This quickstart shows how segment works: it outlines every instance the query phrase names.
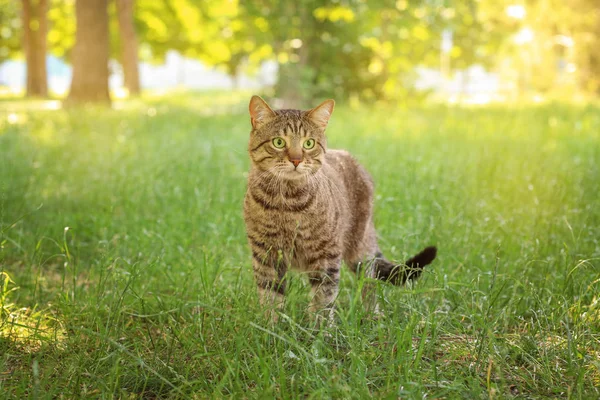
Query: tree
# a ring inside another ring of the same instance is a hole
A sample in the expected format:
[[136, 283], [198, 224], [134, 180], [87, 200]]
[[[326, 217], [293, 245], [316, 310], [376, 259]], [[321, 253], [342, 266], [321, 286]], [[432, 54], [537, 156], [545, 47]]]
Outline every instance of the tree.
[[274, 57], [280, 62], [279, 79], [276, 89], [277, 94], [290, 106], [304, 106], [311, 103], [313, 98], [333, 97], [338, 98], [355, 97], [370, 101], [382, 99], [395, 100], [405, 100], [411, 98], [412, 84], [416, 76], [415, 67], [421, 65], [439, 67], [441, 34], [444, 28], [441, 3], [424, 0], [369, 0], [350, 0], [335, 3], [324, 0], [302, 0], [294, 2], [279, 0], [258, 0], [253, 2], [247, 2], [245, 7], [256, 16], [255, 23], [257, 28], [266, 23], [269, 35], [264, 42], [272, 45]]
[[138, 95], [140, 92], [140, 84], [138, 62], [138, 41], [134, 26], [134, 0], [116, 0], [118, 20], [121, 37], [121, 59], [124, 75], [124, 85], [129, 91], [130, 95]]
[[108, 63], [109, 57], [108, 0], [76, 0], [76, 40], [72, 55], [73, 73], [71, 88], [67, 101], [69, 103], [85, 103], [89, 102], [110, 103], [109, 87], [108, 83], [109, 75]]
[[[552, 0], [528, 0], [528, 16], [527, 21], [536, 33], [539, 32], [547, 38], [546, 43], [548, 49], [553, 53], [557, 81], [564, 81], [568, 75], [573, 75], [577, 82], [580, 89], [589, 93], [600, 94], [600, 35], [600, 3], [596, 0], [570, 0], [566, 1]], [[534, 18], [538, 15], [544, 15], [544, 18]]]
[[46, 0], [22, 0], [23, 30], [24, 47], [25, 51], [27, 68], [27, 75], [26, 90], [27, 96], [47, 96], [47, 82], [46, 59], [47, 46], [46, 42], [47, 28], [47, 21], [46, 16], [48, 4]]
[[[518, 71], [520, 88], [544, 92], [556, 90], [567, 90], [578, 89], [588, 93], [600, 94], [600, 53], [597, 49], [600, 45], [600, 3], [596, 0], [527, 0], [519, 6], [513, 0], [485, 0], [479, 3], [484, 7], [488, 17], [483, 23], [492, 27], [491, 32], [500, 33], [501, 51], [496, 52], [496, 58], [509, 67], [506, 71]], [[510, 7], [520, 7], [520, 15], [508, 16]]]

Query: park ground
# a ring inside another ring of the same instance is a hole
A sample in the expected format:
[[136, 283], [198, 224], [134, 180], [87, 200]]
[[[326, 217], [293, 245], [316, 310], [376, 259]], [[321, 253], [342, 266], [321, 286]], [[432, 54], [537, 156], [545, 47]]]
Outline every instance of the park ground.
[[338, 105], [328, 129], [329, 147], [348, 149], [370, 171], [376, 183], [375, 218], [383, 254], [400, 262], [427, 245], [437, 245], [440, 254], [418, 283], [406, 288], [377, 285], [384, 315], [379, 320], [362, 312], [360, 293], [363, 282], [344, 270], [335, 327], [317, 331], [305, 310], [309, 300], [306, 280], [301, 275], [290, 275], [290, 294], [278, 324], [270, 325], [263, 317], [254, 287], [241, 210], [249, 164], [246, 149], [250, 125], [246, 106], [250, 94], [208, 93], [149, 98], [116, 104], [113, 109], [48, 110], [45, 102], [0, 101], [0, 391], [2, 398], [265, 398], [600, 398], [600, 106], [592, 104], [499, 105], [471, 108], [438, 105], [402, 108], [385, 105], [356, 108]]

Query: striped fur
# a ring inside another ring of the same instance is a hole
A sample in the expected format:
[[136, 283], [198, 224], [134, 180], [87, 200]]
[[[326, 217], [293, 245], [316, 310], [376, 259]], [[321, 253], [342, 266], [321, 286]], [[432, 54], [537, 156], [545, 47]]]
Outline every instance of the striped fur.
[[[434, 260], [436, 254], [435, 247], [429, 247], [405, 264], [394, 264], [384, 259], [378, 247], [373, 220], [373, 182], [366, 170], [345, 150], [328, 150], [325, 129], [333, 108], [333, 100], [328, 100], [310, 111], [288, 110], [273, 111], [260, 97], [254, 96], [250, 103], [252, 128], [248, 148], [251, 161], [244, 211], [248, 241], [252, 251], [253, 267], [262, 302], [282, 303], [285, 292], [285, 275], [288, 269], [294, 268], [307, 274], [312, 288], [313, 298], [310, 308], [315, 311], [327, 310], [330, 319], [338, 289], [341, 262], [344, 261], [355, 273], [363, 266], [367, 276], [400, 285], [419, 276], [423, 268]], [[272, 141], [277, 137], [285, 139], [285, 148], [278, 149]], [[302, 146], [307, 139], [313, 139], [317, 142], [310, 150]]]

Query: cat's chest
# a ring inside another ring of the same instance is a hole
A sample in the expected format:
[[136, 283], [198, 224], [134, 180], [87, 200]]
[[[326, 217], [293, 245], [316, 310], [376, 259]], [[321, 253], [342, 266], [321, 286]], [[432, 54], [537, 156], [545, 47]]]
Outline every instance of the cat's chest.
[[336, 220], [340, 216], [332, 210], [324, 208], [315, 209], [317, 208], [300, 213], [282, 212], [273, 211], [267, 212], [259, 222], [261, 226], [260, 230], [266, 233], [265, 238], [270, 244], [279, 249], [287, 251], [294, 249], [299, 251], [319, 237], [325, 236], [329, 237], [336, 234], [335, 230], [339, 225]]
[[306, 211], [302, 213], [282, 213], [272, 212], [268, 220], [275, 224], [276, 229], [278, 232], [278, 237], [285, 243], [292, 241], [296, 243], [300, 242], [330, 229], [333, 221], [333, 216], [331, 216], [325, 208], [321, 210], [316, 210]]
[[277, 221], [277, 234], [267, 239], [272, 247], [280, 252], [285, 258], [290, 268], [302, 270], [306, 269], [306, 260], [311, 258], [313, 253], [321, 250], [317, 248], [324, 238], [329, 238], [326, 242], [331, 246], [338, 247], [342, 236], [336, 229], [340, 226], [333, 221], [333, 216], [324, 211], [323, 212], [312, 214], [278, 216], [272, 220]]
[[253, 187], [247, 193], [245, 205], [245, 214], [247, 226], [249, 233], [255, 233], [269, 247], [288, 253], [303, 253], [305, 249], [314, 248], [314, 240], [322, 240], [322, 238], [343, 237], [343, 225], [339, 222], [343, 220], [344, 209], [328, 191], [298, 191], [294, 197], [283, 191], [289, 196], [274, 195], [259, 187]]

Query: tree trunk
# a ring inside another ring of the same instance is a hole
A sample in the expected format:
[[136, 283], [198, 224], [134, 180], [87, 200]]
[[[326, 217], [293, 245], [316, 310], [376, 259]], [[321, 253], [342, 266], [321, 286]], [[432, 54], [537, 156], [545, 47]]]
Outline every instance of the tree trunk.
[[47, 31], [47, 0], [22, 0], [24, 39], [24, 45], [26, 60], [27, 71], [26, 90], [27, 96], [37, 96], [46, 97], [48, 93], [47, 86], [47, 74], [46, 61], [47, 43], [46, 39]]
[[67, 100], [67, 104], [75, 104], [91, 102], [110, 104], [109, 85], [109, 71], [108, 67], [109, 53], [109, 33], [107, 4], [109, 0], [76, 0], [76, 40], [72, 56], [73, 74], [70, 92]]
[[134, 0], [116, 0], [119, 27], [121, 36], [122, 47], [121, 52], [121, 58], [124, 74], [124, 85], [129, 91], [130, 95], [140, 95], [140, 84], [138, 64], [138, 43], [133, 21], [134, 9]]

